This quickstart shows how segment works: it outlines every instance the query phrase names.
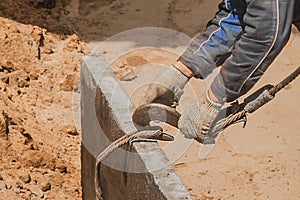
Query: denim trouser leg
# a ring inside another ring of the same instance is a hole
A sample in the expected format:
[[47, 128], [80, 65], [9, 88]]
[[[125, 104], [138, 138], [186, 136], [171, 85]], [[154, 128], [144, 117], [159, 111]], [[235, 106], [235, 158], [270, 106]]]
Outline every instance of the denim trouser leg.
[[[275, 58], [281, 51], [289, 39], [293, 17], [294, 0], [246, 0], [247, 10], [242, 19], [243, 29], [237, 25], [238, 29], [232, 29], [236, 25], [234, 16], [227, 18], [230, 21], [226, 23], [226, 18], [218, 24], [223, 32], [229, 32], [232, 34], [224, 34], [221, 40], [218, 38], [218, 32], [211, 34], [204, 45], [201, 44], [193, 55], [189, 52], [190, 46], [179, 60], [185, 64], [200, 78], [205, 78], [211, 71], [215, 67], [222, 64], [220, 72], [211, 85], [211, 89], [218, 99], [230, 102], [249, 91], [253, 86], [261, 77], [265, 71]], [[197, 38], [201, 38], [200, 34]], [[189, 56], [197, 58], [189, 58]]]

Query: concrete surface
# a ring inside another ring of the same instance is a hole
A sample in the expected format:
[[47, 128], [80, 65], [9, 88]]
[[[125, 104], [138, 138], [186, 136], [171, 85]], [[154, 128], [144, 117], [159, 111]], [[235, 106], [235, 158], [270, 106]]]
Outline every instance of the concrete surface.
[[[81, 70], [81, 108], [82, 112], [81, 116], [82, 136], [81, 162], [82, 166], [82, 177], [83, 199], [95, 199], [94, 182], [94, 175], [95, 157], [107, 146], [113, 141], [125, 134], [127, 134], [136, 130], [131, 121], [131, 117], [133, 110], [133, 106], [127, 95], [102, 58], [95, 56], [87, 56], [82, 59]], [[168, 160], [156, 142], [140, 142], [138, 143], [133, 143], [133, 150], [128, 154], [128, 146], [113, 152], [101, 166], [100, 178], [102, 191], [104, 199], [192, 199], [173, 169], [169, 164]]]

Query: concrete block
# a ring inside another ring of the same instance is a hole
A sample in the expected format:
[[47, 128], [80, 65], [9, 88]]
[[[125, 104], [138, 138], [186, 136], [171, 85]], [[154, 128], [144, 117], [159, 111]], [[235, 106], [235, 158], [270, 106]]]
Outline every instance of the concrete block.
[[[81, 68], [81, 117], [82, 139], [81, 157], [83, 198], [87, 200], [91, 199], [95, 199], [94, 180], [94, 175], [95, 159], [99, 153], [105, 149], [111, 142], [124, 135], [136, 131], [131, 119], [133, 111], [133, 106], [128, 96], [107, 66], [103, 58], [95, 56], [87, 56], [82, 59]], [[191, 199], [189, 194], [174, 171], [165, 155], [156, 142], [139, 142], [133, 144], [133, 148], [129, 153], [127, 144], [114, 152], [107, 158], [101, 166], [100, 175], [100, 180], [103, 199], [123, 200], [128, 199]]]

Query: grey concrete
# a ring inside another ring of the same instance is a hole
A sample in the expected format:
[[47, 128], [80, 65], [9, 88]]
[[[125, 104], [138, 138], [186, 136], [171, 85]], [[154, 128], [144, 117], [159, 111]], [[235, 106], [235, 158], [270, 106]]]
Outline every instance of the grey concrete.
[[[113, 141], [125, 134], [133, 132], [137, 129], [132, 124], [131, 118], [133, 110], [133, 106], [127, 95], [106, 64], [102, 57], [92, 56], [87, 56], [83, 58], [81, 66], [81, 117], [82, 139], [81, 159], [82, 169], [82, 177], [83, 199], [95, 199], [94, 182], [94, 175], [95, 157], [107, 146]], [[132, 151], [129, 154], [127, 146], [112, 153], [101, 166], [100, 178], [102, 191], [104, 199], [122, 200], [129, 199], [192, 199], [171, 166], [169, 166], [169, 162], [157, 143], [141, 142], [139, 143], [134, 143]]]

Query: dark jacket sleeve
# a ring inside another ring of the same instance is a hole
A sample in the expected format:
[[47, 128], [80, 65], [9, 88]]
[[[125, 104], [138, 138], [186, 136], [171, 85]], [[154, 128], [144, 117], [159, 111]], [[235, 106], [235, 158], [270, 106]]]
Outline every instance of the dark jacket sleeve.
[[219, 9], [212, 20], [209, 21], [205, 32], [200, 34], [192, 41], [187, 49], [179, 59], [183, 63], [194, 73], [196, 78], [204, 79], [217, 67], [223, 64], [224, 62], [230, 55], [233, 49], [235, 43], [238, 39], [243, 31], [242, 28], [240, 19], [238, 15], [232, 12], [230, 1], [224, 1], [219, 5]]
[[244, 32], [240, 39], [236, 43], [231, 55], [223, 65], [219, 73], [212, 83], [211, 88], [216, 97], [227, 102], [233, 101], [250, 90], [253, 86], [260, 78], [268, 67], [280, 52], [287, 42], [290, 35], [293, 16], [294, 1], [292, 0], [283, 1], [275, 0], [247, 0], [247, 11], [243, 18], [245, 25]]

